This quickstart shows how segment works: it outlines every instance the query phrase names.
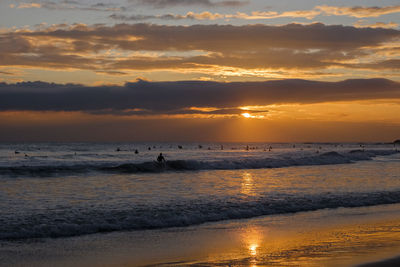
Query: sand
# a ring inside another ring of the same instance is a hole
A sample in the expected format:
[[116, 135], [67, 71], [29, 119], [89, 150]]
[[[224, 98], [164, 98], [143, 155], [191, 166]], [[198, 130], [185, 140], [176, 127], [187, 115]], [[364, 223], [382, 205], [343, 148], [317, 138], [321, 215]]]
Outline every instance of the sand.
[[400, 260], [381, 261], [385, 259], [395, 257], [400, 249], [400, 204], [359, 208], [344, 208], [284, 215], [266, 216], [252, 219], [211, 223], [184, 228], [109, 233], [67, 238], [21, 241], [0, 242], [0, 265], [5, 266], [149, 266], [188, 266], [303, 266], [354, 266], [371, 262], [379, 262], [369, 266], [392, 266]]

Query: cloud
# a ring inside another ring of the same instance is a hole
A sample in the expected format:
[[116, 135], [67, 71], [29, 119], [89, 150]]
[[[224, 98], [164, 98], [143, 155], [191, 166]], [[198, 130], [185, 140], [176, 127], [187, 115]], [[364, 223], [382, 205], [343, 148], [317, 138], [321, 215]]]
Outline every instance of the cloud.
[[132, 15], [128, 16], [119, 14], [113, 14], [109, 16], [111, 18], [116, 20], [125, 21], [142, 21], [154, 19], [167, 20], [181, 20], [185, 19], [198, 20], [211, 20], [222, 19], [226, 18], [226, 15], [222, 15], [218, 13], [212, 13], [207, 11], [199, 13], [189, 12], [188, 12], [184, 15], [169, 14], [159, 15]]
[[286, 11], [281, 13], [273, 11], [261, 12], [263, 11], [255, 11], [250, 13], [252, 14], [249, 15], [245, 13], [237, 12], [236, 14], [230, 15], [226, 15], [227, 18], [236, 18], [249, 20], [264, 19], [270, 19], [287, 17], [294, 18], [301, 18], [312, 19], [321, 14], [321, 12], [317, 10], [297, 10], [295, 11]]
[[13, 75], [15, 74], [10, 72], [4, 71], [0, 71], [0, 75]]
[[[197, 13], [190, 11], [183, 15], [179, 14], [144, 15], [142, 14], [127, 15], [123, 14], [113, 14], [109, 16], [115, 20], [128, 21], [141, 21], [154, 19], [165, 20], [180, 20], [184, 19], [197, 20], [213, 20], [220, 19], [229, 20], [233, 19], [252, 20], [261, 20], [281, 18], [304, 18], [310, 20], [315, 18], [316, 16], [323, 15], [347, 16], [360, 18], [377, 17], [387, 14], [396, 13], [400, 12], [400, 6], [374, 7], [349, 7], [325, 6], [317, 6], [310, 10], [296, 10], [280, 12], [272, 11], [254, 11], [250, 13], [238, 12], [231, 14], [212, 13], [208, 11]], [[177, 5], [181, 3], [192, 4], [201, 4], [210, 6], [214, 5], [209, 1], [198, 1], [176, 0], [167, 1], [163, 0], [147, 1], [138, 1], [143, 4], [152, 5], [159, 7], [165, 7], [169, 5]], [[235, 1], [225, 1], [225, 4], [229, 4], [229, 2], [237, 2]], [[389, 26], [382, 23], [380, 23], [381, 26]], [[222, 5], [224, 2], [220, 2]]]
[[196, 6], [217, 7], [236, 7], [245, 5], [249, 3], [249, 1], [221, 1], [199, 0], [129, 0], [129, 2], [138, 4], [143, 5], [151, 6], [157, 8], [165, 8], [179, 6], [191, 6], [198, 5]]
[[84, 3], [77, 1], [65, 0], [60, 1], [42, 1], [26, 3], [21, 3], [18, 5], [12, 4], [8, 6], [11, 8], [25, 9], [38, 8], [42, 8], [50, 10], [73, 10], [94, 11], [105, 11], [112, 12], [123, 11], [127, 8], [123, 7], [117, 7], [116, 5], [109, 3], [101, 3], [101, 2], [88, 5]]
[[118, 71], [107, 70], [105, 71], [99, 70], [97, 71], [96, 72], [96, 73], [110, 75], [126, 75], [129, 73]]
[[282, 80], [262, 82], [239, 82], [225, 83], [198, 81], [161, 82], [149, 82], [141, 80], [121, 86], [102, 86], [92, 87], [70, 84], [63, 85], [51, 83], [37, 82], [26, 82], [14, 84], [0, 83], [0, 111], [28, 110], [35, 111], [78, 111], [99, 114], [131, 115], [178, 114], [239, 114], [238, 108], [242, 106], [261, 106], [282, 103], [314, 103], [374, 99], [400, 99], [400, 83], [383, 79], [360, 79], [358, 80], [347, 80], [340, 82], [322, 82], [302, 80]]
[[113, 14], [108, 17], [116, 20], [125, 21], [142, 21], [154, 19], [165, 20], [181, 20], [185, 19], [196, 20], [213, 20], [222, 19], [226, 20], [237, 19], [251, 20], [270, 19], [286, 17], [299, 18], [304, 18], [311, 19], [320, 14], [320, 12], [313, 10], [310, 11], [291, 11], [280, 13], [272, 11], [266, 12], [262, 12], [256, 11], [251, 13], [250, 15], [245, 13], [239, 12], [235, 14], [227, 14], [213, 13], [206, 11], [199, 13], [191, 12], [193, 11], [188, 12], [184, 15], [173, 14], [153, 15], [131, 15], [129, 16], [121, 14]]
[[392, 59], [388, 60], [384, 60], [379, 62], [370, 63], [366, 63], [350, 64], [348, 67], [359, 69], [365, 69], [384, 70], [400, 70], [400, 59]]
[[318, 74], [323, 69], [334, 67], [355, 69], [357, 65], [355, 61], [362, 60], [364, 67], [377, 65], [384, 60], [396, 59], [388, 54], [383, 60], [377, 51], [381, 46], [395, 44], [400, 37], [400, 31], [394, 29], [370, 28], [360, 28], [337, 25], [326, 25], [317, 23], [308, 25], [292, 24], [279, 26], [263, 25], [245, 25], [241, 26], [225, 25], [206, 25], [176, 26], [145, 24], [118, 24], [113, 26], [97, 25], [88, 26], [83, 24], [54, 26], [32, 30], [20, 30], [10, 31], [0, 34], [0, 66], [8, 66], [53, 69], [81, 69], [120, 74], [135, 70], [183, 70], [213, 73], [219, 68], [236, 68], [237, 73], [253, 70], [258, 72], [291, 70], [299, 72], [312, 70]]
[[374, 6], [376, 7], [367, 7], [361, 6], [349, 7], [341, 6], [343, 7], [334, 6], [330, 6], [324, 5], [315, 7], [315, 9], [319, 10], [328, 15], [343, 16], [347, 16], [359, 18], [377, 17], [388, 14], [399, 13], [400, 11], [400, 5], [392, 6], [380, 7]]
[[[31, 8], [40, 8], [42, 7], [40, 3], [22, 3], [17, 6], [16, 7], [16, 8], [20, 9]], [[14, 8], [15, 6], [14, 4], [12, 8]]]
[[384, 28], [388, 29], [392, 28], [396, 28], [400, 25], [394, 22], [387, 22], [389, 23], [381, 22], [369, 23], [365, 20], [360, 20], [353, 24], [356, 27], [360, 28], [364, 27], [375, 28]]

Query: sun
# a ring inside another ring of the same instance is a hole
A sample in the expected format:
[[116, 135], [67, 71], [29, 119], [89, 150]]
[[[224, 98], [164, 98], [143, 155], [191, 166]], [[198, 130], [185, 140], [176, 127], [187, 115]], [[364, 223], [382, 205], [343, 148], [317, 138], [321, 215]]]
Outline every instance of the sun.
[[251, 118], [252, 117], [251, 114], [247, 113], [242, 113], [241, 115], [246, 118]]

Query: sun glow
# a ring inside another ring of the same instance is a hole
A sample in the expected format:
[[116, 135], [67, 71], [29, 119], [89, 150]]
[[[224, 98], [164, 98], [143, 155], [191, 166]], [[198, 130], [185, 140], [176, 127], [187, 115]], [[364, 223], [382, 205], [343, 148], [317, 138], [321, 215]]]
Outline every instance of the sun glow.
[[252, 256], [256, 256], [257, 254], [257, 252], [258, 244], [251, 244], [249, 247], [249, 251], [251, 255]]
[[242, 113], [241, 115], [246, 118], [252, 118], [252, 115], [249, 113]]
[[266, 117], [263, 115], [254, 115], [247, 112], [245, 113], [243, 113], [240, 115], [246, 118], [254, 118], [261, 119]]

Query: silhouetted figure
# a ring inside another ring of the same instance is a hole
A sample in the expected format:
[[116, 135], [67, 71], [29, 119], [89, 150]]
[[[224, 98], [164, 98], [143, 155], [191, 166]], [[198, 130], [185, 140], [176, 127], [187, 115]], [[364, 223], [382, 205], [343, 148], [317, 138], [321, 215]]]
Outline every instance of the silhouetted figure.
[[148, 147], [149, 152], [151, 149], [151, 147]]
[[118, 147], [116, 150], [118, 152], [122, 150]]
[[139, 153], [138, 149], [135, 149], [134, 153], [136, 154], [140, 154]]
[[179, 150], [180, 149], [184, 149], [183, 148], [181, 145], [178, 145]]
[[28, 157], [30, 157], [26, 154], [23, 156]]
[[202, 149], [202, 145], [198, 145], [198, 148], [201, 149]]
[[221, 146], [221, 150], [225, 149], [224, 148], [222, 144]]
[[249, 150], [249, 146], [247, 145], [245, 149], [247, 152]]
[[166, 161], [163, 155], [162, 154], [161, 152], [157, 158], [157, 162], [160, 163], [165, 163]]

